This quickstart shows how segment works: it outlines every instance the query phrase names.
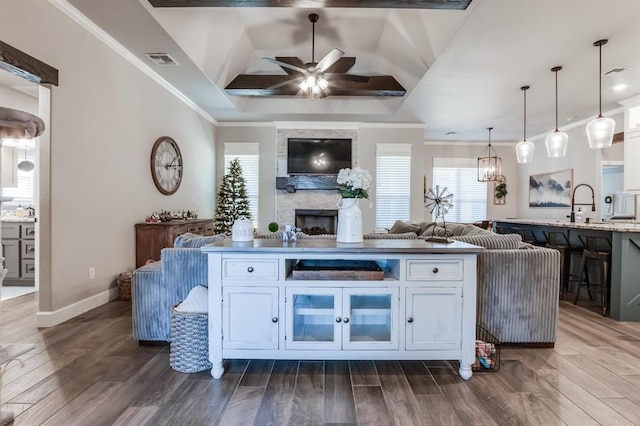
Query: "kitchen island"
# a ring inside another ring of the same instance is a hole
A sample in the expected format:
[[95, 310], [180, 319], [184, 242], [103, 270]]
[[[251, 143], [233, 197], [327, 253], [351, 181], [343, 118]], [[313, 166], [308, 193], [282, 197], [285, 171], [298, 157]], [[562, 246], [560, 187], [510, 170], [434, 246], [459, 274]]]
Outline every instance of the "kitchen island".
[[284, 359], [368, 359], [460, 360], [459, 374], [463, 379], [470, 379], [475, 358], [476, 314], [476, 256], [485, 249], [457, 241], [449, 244], [426, 242], [422, 240], [366, 240], [362, 243], [342, 244], [332, 240], [303, 240], [287, 244], [279, 240], [257, 240], [245, 243], [233, 243], [229, 239], [201, 248], [208, 256], [209, 311], [209, 351], [213, 378], [220, 378], [224, 371], [222, 364], [223, 358]]
[[594, 236], [607, 237], [611, 242], [611, 268], [610, 317], [620, 321], [640, 321], [640, 223], [634, 222], [594, 222], [590, 223], [546, 220], [524, 219], [493, 219], [494, 230], [498, 227], [504, 227], [508, 229], [518, 228], [532, 231], [538, 240], [544, 241], [544, 231], [564, 231], [572, 248], [581, 248], [582, 244], [579, 237]]

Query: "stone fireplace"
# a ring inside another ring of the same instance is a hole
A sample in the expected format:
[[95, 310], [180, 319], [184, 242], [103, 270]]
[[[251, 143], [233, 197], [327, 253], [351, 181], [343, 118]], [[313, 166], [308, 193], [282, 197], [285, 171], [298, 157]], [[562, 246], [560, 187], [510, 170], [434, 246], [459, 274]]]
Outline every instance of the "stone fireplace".
[[[275, 189], [276, 222], [281, 226], [290, 225], [297, 225], [296, 216], [296, 210], [306, 209], [311, 210], [329, 210], [337, 212], [336, 205], [340, 197], [337, 190], [326, 190], [322, 189], [310, 190], [297, 190], [293, 193], [283, 189]], [[287, 176], [287, 144], [288, 138], [348, 138], [352, 140], [352, 167], [358, 166], [358, 128], [332, 129], [295, 129], [281, 128], [277, 130], [276, 159], [276, 176]]]
[[327, 234], [336, 234], [337, 230], [337, 218], [338, 210], [334, 209], [295, 209], [295, 226], [305, 233], [310, 235]]

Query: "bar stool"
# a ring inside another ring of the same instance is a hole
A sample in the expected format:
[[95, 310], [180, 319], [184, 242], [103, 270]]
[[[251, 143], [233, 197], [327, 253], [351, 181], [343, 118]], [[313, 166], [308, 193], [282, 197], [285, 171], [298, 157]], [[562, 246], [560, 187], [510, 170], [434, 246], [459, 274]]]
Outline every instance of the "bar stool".
[[522, 239], [522, 241], [533, 245], [545, 245], [546, 241], [542, 241], [538, 239], [532, 229], [522, 228], [517, 228], [512, 228], [513, 233], [516, 233], [520, 235]]
[[[592, 300], [590, 288], [594, 286], [600, 287], [601, 293], [602, 315], [607, 316], [610, 305], [610, 297], [609, 293], [610, 287], [610, 279], [611, 257], [612, 246], [609, 238], [597, 236], [588, 236], [584, 237], [580, 236], [579, 237], [584, 247], [580, 267], [581, 274], [573, 304], [576, 305], [578, 300], [581, 287], [586, 287], [589, 295], [589, 300]], [[589, 280], [589, 261], [596, 264], [599, 268], [599, 282], [596, 284], [591, 284]]]
[[561, 256], [561, 277], [559, 293], [560, 299], [563, 299], [565, 291], [567, 291], [571, 281], [579, 281], [581, 277], [571, 274], [571, 256], [573, 251], [566, 234], [564, 231], [543, 231], [544, 234], [547, 241], [545, 247], [555, 249], [559, 251]]

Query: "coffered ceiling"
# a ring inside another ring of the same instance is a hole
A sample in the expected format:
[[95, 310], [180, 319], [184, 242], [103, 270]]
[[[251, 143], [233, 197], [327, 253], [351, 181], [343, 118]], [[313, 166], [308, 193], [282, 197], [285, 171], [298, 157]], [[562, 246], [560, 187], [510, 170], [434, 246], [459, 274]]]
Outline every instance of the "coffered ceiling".
[[[640, 93], [640, 0], [473, 0], [465, 10], [459, 1], [370, 1], [384, 5], [380, 8], [352, 7], [320, 7], [330, 5], [352, 5], [353, 1], [254, 0], [248, 4], [268, 4], [280, 7], [200, 7], [215, 0], [182, 0], [191, 7], [153, 7], [180, 0], [67, 0], [71, 4], [218, 121], [322, 121], [426, 123], [425, 140], [461, 140], [486, 141], [486, 127], [493, 126], [493, 140], [516, 141], [523, 137], [523, 103], [521, 85], [532, 86], [527, 93], [527, 134], [529, 139], [554, 129], [554, 76], [550, 69], [559, 64], [559, 96], [560, 127], [596, 116], [598, 108], [598, 49], [591, 45], [600, 38], [610, 39], [603, 49], [603, 72], [618, 66], [626, 70], [603, 77], [603, 110], [619, 108], [618, 101]], [[407, 91], [403, 97], [328, 97], [312, 101], [297, 97], [243, 97], [226, 94], [224, 87], [239, 74], [254, 73], [275, 74], [285, 71], [261, 57], [296, 56], [306, 62], [311, 60], [311, 25], [307, 17], [311, 11], [320, 15], [315, 32], [315, 57], [321, 58], [335, 47], [356, 58], [351, 74], [394, 76]], [[146, 53], [168, 53], [180, 66], [157, 66], [146, 57]], [[421, 3], [457, 8], [409, 8]], [[222, 1], [231, 6], [238, 1]], [[282, 7], [293, 3], [297, 7]]]

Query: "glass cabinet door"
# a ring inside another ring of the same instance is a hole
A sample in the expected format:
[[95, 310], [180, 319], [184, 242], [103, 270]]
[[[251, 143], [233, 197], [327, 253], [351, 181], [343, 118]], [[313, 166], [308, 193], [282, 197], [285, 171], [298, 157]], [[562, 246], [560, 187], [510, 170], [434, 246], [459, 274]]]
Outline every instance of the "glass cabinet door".
[[398, 320], [399, 292], [398, 288], [368, 289], [343, 289], [343, 314], [342, 318], [343, 328], [343, 349], [398, 349], [398, 334], [397, 330]]
[[286, 288], [287, 297], [286, 301], [287, 307], [287, 327], [286, 348], [291, 349], [340, 349], [341, 345], [340, 337], [342, 322], [340, 315], [341, 303], [341, 289]]

